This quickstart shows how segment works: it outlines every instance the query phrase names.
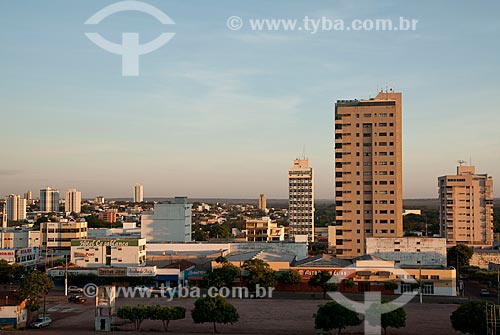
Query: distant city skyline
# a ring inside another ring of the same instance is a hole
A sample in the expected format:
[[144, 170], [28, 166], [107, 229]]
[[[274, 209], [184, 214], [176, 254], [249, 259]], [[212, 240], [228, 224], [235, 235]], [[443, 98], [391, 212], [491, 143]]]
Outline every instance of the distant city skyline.
[[[69, 4], [64, 0], [47, 2], [0, 2], [0, 16], [2, 53], [0, 95], [3, 125], [0, 136], [3, 145], [0, 169], [0, 197], [30, 191], [38, 198], [40, 189], [49, 186], [62, 191], [77, 188], [85, 199], [103, 195], [107, 198], [131, 198], [133, 185], [138, 181], [144, 186], [144, 198], [186, 195], [192, 198], [236, 198], [257, 199], [262, 192], [269, 199], [286, 199], [288, 192], [287, 170], [291, 161], [305, 152], [315, 170], [315, 193], [317, 199], [334, 199], [334, 104], [337, 99], [374, 97], [382, 87], [404, 92], [403, 115], [403, 198], [438, 198], [437, 177], [453, 173], [459, 160], [471, 160], [478, 173], [486, 173], [496, 179], [500, 176], [498, 127], [500, 116], [494, 100], [499, 90], [500, 65], [498, 44], [500, 3], [491, 1], [480, 6], [472, 2], [397, 2], [309, 1], [236, 3], [232, 1], [204, 2], [182, 2], [146, 1], [169, 15], [175, 23], [166, 30], [177, 33], [169, 43], [152, 53], [140, 57], [140, 77], [121, 77], [121, 58], [100, 49], [85, 37], [85, 21], [103, 7], [116, 1], [80, 1]], [[348, 20], [407, 17], [418, 20], [417, 30], [404, 32], [360, 31], [343, 32], [253, 31], [246, 27], [236, 32], [226, 27], [227, 18], [234, 15], [250, 18], [279, 18], [328, 17]], [[141, 13], [125, 12], [116, 14], [91, 28], [116, 43], [124, 31], [138, 31], [143, 42], [153, 40], [164, 28], [155, 20]], [[500, 197], [500, 187], [493, 186], [493, 197]]]

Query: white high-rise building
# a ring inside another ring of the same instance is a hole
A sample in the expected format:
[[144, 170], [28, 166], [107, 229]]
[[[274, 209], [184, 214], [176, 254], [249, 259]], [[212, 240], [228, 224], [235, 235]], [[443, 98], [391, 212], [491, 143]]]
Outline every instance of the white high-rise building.
[[168, 242], [191, 242], [192, 220], [192, 211], [191, 213], [192, 204], [187, 204], [187, 197], [176, 197], [174, 203], [155, 204], [153, 212], [146, 213], [141, 216], [141, 235], [148, 243], [153, 242], [159, 243]]
[[139, 184], [136, 184], [134, 188], [134, 202], [139, 203], [139, 202], [143, 202], [143, 185]]
[[21, 198], [20, 195], [16, 195], [12, 194], [7, 197], [7, 220], [12, 221], [18, 221], [25, 220], [26, 218], [26, 199]]
[[59, 191], [50, 187], [46, 187], [45, 189], [40, 190], [40, 211], [45, 212], [58, 212], [59, 210]]
[[80, 213], [81, 211], [81, 192], [80, 192], [75, 189], [70, 189], [66, 192], [65, 197], [65, 212], [69, 213], [73, 212], [76, 213]]
[[289, 169], [289, 223], [289, 234], [290, 238], [294, 238], [298, 235], [307, 235], [309, 241], [314, 241], [314, 175], [313, 168], [309, 166], [309, 159], [294, 159], [294, 166]]

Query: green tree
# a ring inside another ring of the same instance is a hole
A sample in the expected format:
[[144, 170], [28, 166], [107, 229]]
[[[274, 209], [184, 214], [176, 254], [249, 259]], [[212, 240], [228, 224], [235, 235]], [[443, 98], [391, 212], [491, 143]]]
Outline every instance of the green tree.
[[49, 278], [46, 273], [41, 272], [36, 270], [27, 275], [20, 285], [20, 295], [21, 299], [28, 299], [27, 305], [35, 309], [40, 307], [40, 295], [46, 295], [50, 289], [54, 287], [54, 283]]
[[142, 323], [145, 319], [149, 319], [153, 313], [152, 314], [153, 309], [149, 306], [136, 305], [138, 306], [126, 306], [118, 308], [117, 313], [118, 317], [123, 319], [128, 320], [133, 323], [136, 331], [139, 331]]
[[463, 304], [456, 310], [451, 314], [450, 318], [452, 325], [454, 329], [463, 333], [475, 334], [479, 335], [486, 334], [486, 304], [491, 304], [490, 302], [478, 301], [471, 301]]
[[259, 259], [252, 259], [244, 262], [242, 268], [246, 271], [247, 287], [254, 290], [257, 285], [264, 287], [272, 287], [276, 286], [277, 278], [276, 272], [270, 268], [269, 264]]
[[222, 266], [223, 267], [216, 268], [211, 272], [209, 277], [211, 285], [218, 288], [225, 287], [232, 287], [234, 284], [234, 278], [240, 275], [240, 271], [237, 267], [230, 263], [226, 261]]
[[165, 332], [168, 332], [168, 328], [171, 321], [176, 320], [184, 319], [186, 310], [182, 307], [172, 306], [153, 306], [149, 308], [149, 319], [154, 320], [160, 320], [162, 321]]
[[192, 316], [194, 323], [206, 323], [208, 322], [213, 323], [213, 332], [218, 333], [216, 326], [217, 323], [228, 324], [228, 323], [232, 324], [238, 321], [239, 315], [235, 307], [226, 301], [223, 297], [219, 296], [212, 297], [208, 296], [209, 297], [200, 298], [196, 300], [194, 309], [192, 311]]
[[448, 248], [447, 257], [447, 261], [449, 266], [457, 267], [457, 258], [459, 267], [468, 266], [471, 258], [473, 254], [473, 248], [462, 244], [459, 244], [449, 249]]
[[[377, 314], [381, 316], [380, 322], [381, 322], [380, 326], [384, 329], [384, 334], [387, 334], [387, 328], [404, 328], [406, 325], [406, 312], [402, 307], [392, 310], [389, 301], [385, 299], [383, 299], [380, 304], [372, 304], [368, 310], [367, 315], [372, 312], [376, 312]], [[374, 326], [373, 319], [367, 318]]]
[[341, 335], [342, 330], [350, 326], [356, 326], [361, 324], [361, 321], [358, 316], [355, 312], [343, 306], [336, 302], [330, 302], [326, 304], [321, 306], [320, 306], [316, 314], [314, 315], [315, 319], [315, 328], [328, 332], [334, 329], [338, 329], [338, 334]]
[[289, 270], [284, 272], [283, 272], [278, 276], [278, 280], [283, 284], [290, 285], [299, 284], [302, 282], [302, 278], [298, 271], [296, 270]]
[[323, 270], [317, 273], [310, 278], [308, 282], [309, 286], [314, 287], [319, 287], [322, 289], [323, 295], [323, 299], [327, 298], [326, 297], [326, 293], [329, 291], [336, 291], [338, 288], [338, 284], [334, 283], [329, 283], [329, 281], [332, 277], [332, 276], [329, 271]]

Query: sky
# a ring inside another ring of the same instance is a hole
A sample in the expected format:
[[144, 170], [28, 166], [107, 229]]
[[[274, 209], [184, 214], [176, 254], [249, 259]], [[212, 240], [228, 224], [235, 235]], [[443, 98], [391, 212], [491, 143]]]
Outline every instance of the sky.
[[[262, 192], [269, 198], [287, 198], [287, 169], [293, 165], [293, 160], [305, 152], [315, 170], [316, 199], [334, 199], [333, 106], [337, 99], [363, 99], [374, 97], [381, 88], [388, 87], [403, 93], [403, 198], [437, 198], [437, 176], [455, 173], [458, 159], [472, 161], [478, 172], [500, 177], [500, 112], [496, 99], [500, 90], [500, 26], [498, 1], [290, 1], [179, 1], [146, 0], [176, 22], [165, 26], [147, 14], [131, 11], [116, 13], [94, 26], [84, 25], [85, 21], [102, 8], [117, 1], [72, 1], [0, 0], [0, 140], [2, 144], [0, 163], [0, 196], [32, 190], [35, 197], [45, 185], [60, 189], [77, 188], [85, 198], [101, 195], [108, 197], [132, 197], [135, 183], [143, 183], [145, 198], [184, 195], [195, 198], [255, 198]], [[249, 19], [301, 19], [306, 16], [313, 19], [395, 19], [402, 17], [419, 20], [415, 31], [266, 31], [252, 31]], [[84, 32], [96, 32], [114, 43], [121, 43], [122, 32], [137, 32], [143, 44], [166, 31], [176, 35], [158, 50], [139, 57], [140, 76], [124, 77], [121, 72], [121, 56], [107, 52], [91, 42]], [[228, 30], [227, 21], [230, 16], [240, 16], [244, 26], [239, 30]], [[500, 188], [494, 188], [494, 196], [500, 197]]]

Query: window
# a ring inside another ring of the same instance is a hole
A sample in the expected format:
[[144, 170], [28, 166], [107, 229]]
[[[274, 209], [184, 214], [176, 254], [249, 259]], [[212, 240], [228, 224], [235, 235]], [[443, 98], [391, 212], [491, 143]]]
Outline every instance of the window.
[[367, 114], [362, 115], [367, 118], [371, 117], [371, 114], [367, 113]]
[[440, 276], [439, 278], [439, 275], [431, 275], [431, 279], [435, 280], [439, 280]]
[[422, 291], [423, 294], [434, 294], [434, 283], [424, 283]]

